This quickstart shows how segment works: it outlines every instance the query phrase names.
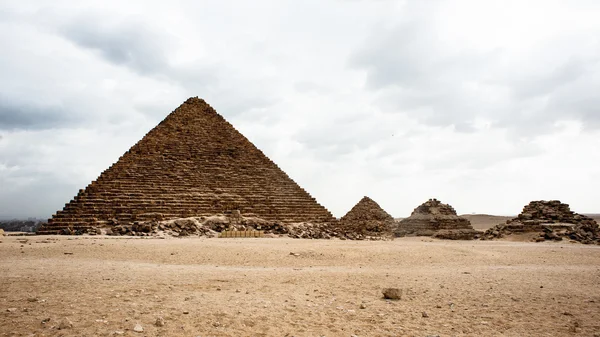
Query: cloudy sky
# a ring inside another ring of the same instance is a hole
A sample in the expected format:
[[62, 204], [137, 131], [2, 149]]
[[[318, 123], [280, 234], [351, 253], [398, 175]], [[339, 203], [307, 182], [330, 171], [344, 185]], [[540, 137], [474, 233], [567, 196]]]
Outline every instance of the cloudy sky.
[[193, 95], [203, 98], [335, 215], [340, 217], [366, 194], [396, 217], [406, 216], [419, 204], [433, 196], [454, 206], [459, 213], [517, 214], [531, 199], [561, 199], [578, 212], [600, 212], [600, 48], [600, 2], [594, 0], [464, 1], [309, 0], [237, 1], [0, 1], [0, 217], [48, 217], [67, 202], [185, 99]]

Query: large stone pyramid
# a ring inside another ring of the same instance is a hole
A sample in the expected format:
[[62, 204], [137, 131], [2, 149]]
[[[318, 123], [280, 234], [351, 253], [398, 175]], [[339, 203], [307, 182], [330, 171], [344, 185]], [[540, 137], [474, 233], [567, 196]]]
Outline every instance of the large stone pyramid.
[[473, 229], [469, 220], [458, 216], [454, 208], [447, 204], [444, 204], [436, 199], [430, 199], [419, 206], [412, 212], [411, 216], [400, 221], [395, 231], [395, 236], [404, 236], [408, 235], [423, 236], [434, 236], [446, 239], [471, 239], [478, 233]]
[[235, 213], [283, 223], [304, 222], [320, 223], [335, 220], [330, 212], [319, 204], [248, 140], [202, 99], [190, 98], [169, 115], [111, 166], [52, 217], [37, 233], [44, 234], [58, 234], [65, 228], [73, 231], [89, 229], [93, 227], [144, 221], [171, 219], [185, 217]]
[[393, 237], [393, 228], [395, 223], [393, 217], [384, 210], [373, 200], [365, 196], [344, 216], [340, 220], [338, 225], [343, 232], [352, 239], [354, 234], [357, 238], [380, 237]]

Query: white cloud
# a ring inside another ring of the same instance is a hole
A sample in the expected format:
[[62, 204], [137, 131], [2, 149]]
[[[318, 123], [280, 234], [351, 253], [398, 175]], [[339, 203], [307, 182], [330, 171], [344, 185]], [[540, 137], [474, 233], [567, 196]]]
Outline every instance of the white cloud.
[[287, 1], [232, 2], [72, 1], [35, 2], [7, 1], [0, 4], [0, 43], [5, 51], [0, 56], [0, 197], [0, 215], [49, 216], [189, 96], [201, 96], [338, 217], [344, 214], [364, 195], [369, 195], [394, 216], [405, 216], [420, 203], [433, 196], [450, 203], [460, 212], [517, 213], [529, 200], [556, 198], [571, 203], [575, 212], [599, 211], [590, 191], [600, 188], [600, 159], [596, 154], [600, 124], [600, 102], [594, 89], [600, 86], [600, 6], [594, 1], [342, 1]]

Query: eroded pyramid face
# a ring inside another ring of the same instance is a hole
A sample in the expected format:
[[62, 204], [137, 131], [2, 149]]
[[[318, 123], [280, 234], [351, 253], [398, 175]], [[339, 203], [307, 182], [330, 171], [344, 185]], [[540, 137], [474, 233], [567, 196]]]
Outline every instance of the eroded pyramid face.
[[342, 221], [361, 220], [365, 220], [394, 221], [393, 217], [380, 207], [381, 206], [371, 199], [365, 196], [344, 216], [340, 220]]
[[442, 230], [473, 230], [472, 226], [469, 220], [464, 218], [459, 217], [453, 207], [443, 203], [436, 199], [430, 199], [414, 209], [410, 217], [404, 219], [399, 222], [395, 230], [396, 236], [412, 235], [435, 235], [436, 232]]
[[207, 216], [237, 211], [246, 216], [254, 216], [269, 220], [284, 222], [324, 222], [333, 220], [331, 213], [317, 202], [291, 179], [276, 165], [202, 99], [190, 98], [168, 116], [104, 172], [50, 219], [49, 224], [40, 229], [41, 233], [52, 234], [66, 227], [83, 228], [129, 222], [168, 219], [195, 216]]
[[365, 197], [354, 206], [345, 216], [340, 219], [340, 223], [341, 229], [349, 233], [361, 234], [364, 235], [378, 237], [393, 237], [394, 218], [385, 211], [374, 201], [367, 197]]

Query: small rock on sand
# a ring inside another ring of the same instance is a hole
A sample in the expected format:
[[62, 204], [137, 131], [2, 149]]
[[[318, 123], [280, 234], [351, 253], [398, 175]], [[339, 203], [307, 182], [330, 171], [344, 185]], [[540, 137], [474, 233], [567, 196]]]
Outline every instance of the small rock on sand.
[[140, 333], [144, 331], [143, 327], [138, 323], [139, 324], [136, 324], [133, 330], [134, 331]]
[[382, 292], [385, 299], [398, 300], [400, 300], [402, 296], [402, 290], [397, 288], [387, 288], [382, 291]]
[[73, 327], [73, 323], [67, 318], [64, 318], [59, 324], [58, 329], [60, 330], [69, 329]]
[[155, 326], [159, 327], [163, 327], [165, 324], [165, 320], [161, 317], [157, 317], [155, 324]]

